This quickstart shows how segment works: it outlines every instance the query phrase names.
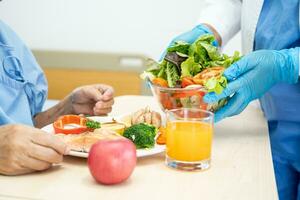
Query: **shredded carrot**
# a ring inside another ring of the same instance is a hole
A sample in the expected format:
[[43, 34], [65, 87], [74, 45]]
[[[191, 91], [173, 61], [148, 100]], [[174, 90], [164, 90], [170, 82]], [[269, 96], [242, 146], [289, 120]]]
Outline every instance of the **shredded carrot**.
[[159, 129], [160, 135], [157, 137], [156, 142], [157, 144], [162, 145], [166, 144], [166, 128], [164, 127], [160, 127]]

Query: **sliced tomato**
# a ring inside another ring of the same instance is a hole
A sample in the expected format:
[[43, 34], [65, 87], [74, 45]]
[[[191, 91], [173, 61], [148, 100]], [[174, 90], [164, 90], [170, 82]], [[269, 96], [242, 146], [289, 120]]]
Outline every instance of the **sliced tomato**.
[[154, 78], [152, 81], [153, 84], [163, 87], [168, 87], [168, 84], [166, 80], [162, 78]]
[[213, 77], [217, 78], [221, 77], [225, 69], [225, 68], [221, 66], [218, 66], [214, 67], [208, 68], [199, 73], [193, 77], [193, 81], [197, 84], [204, 85], [207, 80]]
[[[79, 134], [89, 130], [86, 126], [87, 119], [83, 117], [81, 117], [77, 115], [65, 115], [60, 117], [53, 123], [53, 127], [56, 134], [58, 133], [67, 134]], [[73, 128], [68, 128], [64, 127], [67, 125], [73, 125], [77, 126]]]
[[192, 77], [184, 77], [182, 78], [181, 87], [183, 88], [187, 87], [187, 86], [195, 84]]

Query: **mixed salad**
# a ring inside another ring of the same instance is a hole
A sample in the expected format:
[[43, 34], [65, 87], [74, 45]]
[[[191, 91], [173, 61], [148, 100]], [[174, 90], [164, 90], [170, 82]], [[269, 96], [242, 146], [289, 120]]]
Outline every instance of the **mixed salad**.
[[[199, 37], [196, 41], [191, 44], [183, 41], [178, 41], [172, 46], [168, 48], [163, 60], [159, 63], [152, 60], [148, 63], [148, 68], [141, 76], [142, 78], [150, 81], [154, 85], [159, 86], [162, 88], [190, 88], [201, 87], [203, 92], [213, 92], [220, 94], [227, 85], [227, 79], [223, 75], [224, 70], [236, 61], [240, 59], [240, 55], [237, 51], [231, 56], [226, 55], [219, 52], [218, 48], [213, 45], [213, 41], [215, 40], [214, 36], [210, 34], [206, 34]], [[168, 105], [163, 105], [164, 109], [169, 109], [167, 106], [174, 109], [174, 106]], [[182, 98], [179, 102], [183, 103]], [[223, 100], [222, 104], [224, 105], [225, 101]]]
[[206, 34], [199, 37], [194, 43], [190, 44], [183, 41], [179, 41], [167, 49], [167, 52], [162, 62], [158, 63], [152, 62], [151, 66], [145, 71], [142, 77], [151, 79], [150, 80], [154, 83], [164, 87], [176, 87], [183, 88], [193, 84], [198, 84], [203, 86], [210, 92], [221, 93], [227, 84], [226, 78], [222, 75], [224, 70], [236, 61], [240, 59], [240, 54], [236, 51], [233, 56], [227, 56], [229, 55], [219, 53], [219, 49], [212, 44], [215, 39], [214, 36], [210, 34]]

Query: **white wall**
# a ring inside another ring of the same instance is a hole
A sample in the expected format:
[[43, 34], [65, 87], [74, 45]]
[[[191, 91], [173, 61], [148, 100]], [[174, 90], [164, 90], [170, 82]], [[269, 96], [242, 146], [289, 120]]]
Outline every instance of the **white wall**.
[[[100, 0], [3, 0], [0, 3], [0, 18], [11, 26], [24, 40], [31, 48], [58, 50], [70, 50], [108, 52], [121, 52], [140, 53], [145, 54], [154, 58], [158, 58], [163, 49], [165, 48], [171, 38], [180, 33], [193, 27], [197, 21], [197, 17], [203, 6], [200, 0]], [[223, 50], [230, 54], [234, 50], [240, 50], [240, 37], [239, 35]]]

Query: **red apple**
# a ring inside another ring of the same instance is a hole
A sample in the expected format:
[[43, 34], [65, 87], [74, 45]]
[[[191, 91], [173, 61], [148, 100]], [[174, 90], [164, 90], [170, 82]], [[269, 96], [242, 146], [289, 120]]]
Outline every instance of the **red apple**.
[[136, 149], [134, 144], [129, 140], [125, 138], [121, 138], [117, 139], [107, 139], [101, 140], [93, 145], [90, 150], [88, 158], [88, 164], [90, 172], [97, 182], [104, 184], [115, 184], [120, 183], [126, 180], [132, 173], [135, 167], [136, 163]]

